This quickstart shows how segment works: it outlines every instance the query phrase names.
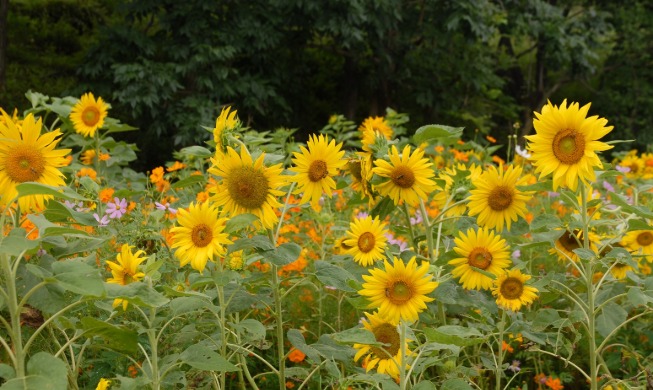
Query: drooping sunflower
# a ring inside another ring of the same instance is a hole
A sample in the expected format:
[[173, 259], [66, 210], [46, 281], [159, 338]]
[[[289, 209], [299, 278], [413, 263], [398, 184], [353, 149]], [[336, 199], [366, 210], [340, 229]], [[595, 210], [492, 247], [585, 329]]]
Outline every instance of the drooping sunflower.
[[[564, 262], [570, 259], [577, 263], [580, 259], [574, 250], [584, 247], [584, 241], [582, 238], [583, 230], [575, 230], [572, 232], [566, 230], [554, 243], [554, 248], [549, 249], [548, 253], [557, 254], [560, 261]], [[599, 240], [598, 236], [593, 232], [589, 232], [589, 248], [596, 253], [598, 249], [596, 244]]]
[[432, 275], [428, 274], [429, 264], [425, 261], [418, 267], [416, 257], [412, 257], [407, 264], [395, 256], [393, 264], [384, 259], [384, 269], [376, 268], [370, 270], [370, 275], [363, 275], [364, 282], [362, 285], [363, 289], [357, 292], [361, 295], [367, 297], [370, 302], [368, 308], [378, 308], [379, 313], [386, 321], [397, 323], [401, 319], [410, 322], [416, 321], [420, 312], [426, 309], [426, 303], [435, 300], [427, 296], [440, 284], [432, 280]]
[[227, 131], [234, 128], [238, 125], [239, 121], [237, 117], [237, 109], [230, 113], [231, 107], [229, 106], [223, 108], [220, 114], [216, 120], [215, 126], [213, 130], [214, 140], [216, 144], [216, 151], [223, 154], [226, 150], [226, 135], [225, 131]]
[[452, 260], [447, 263], [456, 267], [451, 271], [453, 278], [460, 278], [459, 281], [464, 289], [489, 290], [492, 286], [493, 279], [474, 269], [477, 268], [498, 276], [511, 264], [509, 249], [506, 241], [492, 231], [484, 228], [479, 228], [477, 232], [473, 228], [469, 228], [466, 234], [461, 231], [460, 236], [454, 239], [455, 245], [454, 250], [460, 257]]
[[184, 266], [190, 262], [192, 268], [202, 273], [208, 260], [214, 261], [214, 256], [223, 256], [226, 252], [225, 245], [231, 244], [227, 234], [223, 233], [227, 219], [218, 217], [218, 208], [208, 202], [196, 204], [190, 203], [188, 210], [179, 209], [177, 213], [177, 222], [179, 226], [174, 227], [169, 231], [173, 234], [174, 242], [171, 248], [177, 248], [175, 254], [180, 261], [180, 266]]
[[[42, 119], [35, 120], [31, 113], [20, 124], [16, 124], [10, 117], [0, 124], [0, 206], [5, 206], [18, 194], [16, 188], [18, 184], [25, 182], [36, 182], [52, 186], [65, 186], [64, 176], [57, 168], [68, 165], [65, 156], [70, 153], [71, 149], [55, 149], [60, 140], [61, 133], [58, 129], [41, 135], [42, 125]], [[53, 197], [46, 195], [31, 195], [18, 198], [18, 203], [22, 211], [26, 212], [43, 210], [45, 201]]]
[[303, 193], [300, 203], [301, 205], [310, 201], [312, 208], [316, 207], [322, 194], [332, 197], [333, 190], [337, 187], [333, 178], [348, 161], [342, 158], [346, 152], [342, 150], [342, 143], [336, 144], [335, 140], [329, 141], [327, 136], [323, 135], [316, 136], [314, 133], [310, 137], [307, 143], [307, 147], [300, 146], [301, 152], [294, 152], [292, 160], [294, 165], [288, 170], [297, 173], [288, 179], [297, 183], [297, 188], [294, 193], [296, 194]]
[[93, 137], [96, 131], [104, 125], [104, 121], [108, 113], [108, 106], [100, 96], [96, 101], [92, 93], [85, 93], [73, 108], [70, 114], [70, 119], [74, 126], [76, 132], [86, 137]]
[[511, 165], [504, 171], [502, 164], [498, 170], [494, 165], [480, 175], [474, 184], [476, 188], [470, 191], [468, 207], [470, 216], [477, 216], [477, 221], [480, 226], [494, 228], [499, 232], [503, 231], [504, 225], [509, 230], [512, 222], [517, 220], [519, 216], [524, 217], [526, 212], [526, 203], [532, 196], [532, 192], [518, 190], [517, 186], [526, 184], [526, 177], [521, 177], [522, 167]]
[[645, 259], [649, 262], [653, 262], [653, 230], [634, 230], [626, 233], [622, 240], [622, 245], [635, 254], [645, 255]]
[[[401, 344], [401, 338], [398, 329], [398, 323], [386, 320], [378, 314], [378, 312], [372, 314], [365, 312], [367, 319], [362, 321], [364, 328], [372, 333], [378, 343], [385, 344], [380, 346], [357, 343], [353, 346], [357, 351], [353, 361], [357, 361], [364, 356], [363, 364], [367, 372], [375, 368], [379, 374], [386, 374], [395, 379], [399, 378], [402, 361]], [[405, 342], [405, 350], [407, 355], [412, 353], [409, 349], [409, 344], [407, 339]]]
[[611, 131], [613, 127], [607, 126], [607, 120], [598, 116], [586, 117], [591, 104], [580, 107], [578, 103], [574, 102], [567, 106], [566, 98], [559, 107], [549, 103], [542, 108], [542, 113], [535, 113], [536, 118], [533, 122], [536, 134], [527, 136], [528, 148], [532, 153], [531, 160], [541, 178], [553, 174], [553, 189], [563, 186], [575, 191], [579, 180], [586, 182], [595, 180], [594, 167], [602, 168], [602, 164], [596, 152], [604, 151], [614, 147], [598, 140]]
[[218, 206], [222, 206], [222, 214], [231, 217], [241, 214], [249, 213], [257, 216], [264, 228], [271, 228], [279, 220], [274, 210], [282, 206], [276, 198], [285, 194], [278, 189], [286, 185], [286, 177], [282, 175], [282, 164], [277, 164], [269, 167], [264, 164], [264, 152], [254, 161], [247, 150], [243, 146], [239, 154], [229, 146], [226, 153], [211, 159], [212, 165], [209, 172], [223, 179], [209, 190], [214, 193], [210, 198]]
[[520, 270], [516, 269], [499, 274], [494, 283], [492, 294], [497, 297], [496, 304], [506, 310], [510, 310], [516, 312], [520, 310], [522, 306], [531, 304], [537, 297], [538, 290], [534, 287], [525, 284], [531, 277], [530, 275], [522, 274]]
[[388, 140], [392, 138], [393, 134], [393, 130], [386, 121], [384, 117], [375, 117], [367, 117], [359, 127], [359, 131], [363, 131], [367, 128], [371, 129], [372, 131], [381, 133]]
[[344, 242], [349, 248], [346, 253], [352, 255], [355, 261], [361, 265], [366, 267], [373, 264], [384, 257], [384, 252], [387, 241], [385, 234], [387, 233], [386, 225], [376, 217], [373, 220], [371, 216], [367, 216], [363, 218], [358, 218], [350, 223], [350, 229], [347, 233], [348, 238]]
[[418, 203], [420, 199], [427, 200], [430, 193], [434, 191], [437, 187], [433, 179], [435, 175], [430, 160], [424, 157], [424, 151], [418, 148], [411, 155], [411, 149], [409, 145], [405, 146], [401, 154], [398, 152], [397, 148], [393, 145], [390, 151], [389, 156], [390, 162], [380, 159], [374, 161], [375, 166], [373, 173], [383, 178], [390, 179], [374, 186], [381, 194], [389, 196], [393, 201], [395, 205], [405, 202], [410, 205], [414, 205]]
[[[140, 281], [145, 275], [144, 273], [139, 271], [138, 267], [142, 262], [146, 260], [145, 253], [142, 249], [132, 253], [132, 246], [124, 243], [121, 248], [121, 252], [116, 256], [116, 261], [106, 261], [107, 265], [111, 268], [112, 278], [107, 279], [107, 283], [123, 285], [127, 285], [133, 282]], [[128, 305], [128, 301], [119, 298], [115, 298], [113, 304], [114, 308], [122, 304], [123, 310], [126, 310]]]
[[355, 157], [350, 158], [347, 162], [347, 169], [351, 175], [352, 179], [352, 189], [360, 193], [363, 198], [368, 197], [371, 202], [374, 198], [370, 183], [369, 182], [372, 177], [372, 157], [370, 153], [361, 152], [357, 152]]

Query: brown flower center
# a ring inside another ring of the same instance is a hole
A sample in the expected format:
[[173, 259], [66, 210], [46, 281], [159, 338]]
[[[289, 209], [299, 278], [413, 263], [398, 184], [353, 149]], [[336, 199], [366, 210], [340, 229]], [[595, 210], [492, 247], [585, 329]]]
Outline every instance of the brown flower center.
[[21, 183], [23, 182], [36, 181], [41, 178], [45, 168], [45, 160], [41, 152], [34, 147], [26, 145], [17, 145], [8, 151], [5, 164], [5, 169], [8, 176], [15, 182]]
[[371, 348], [371, 352], [377, 357], [383, 359], [388, 359], [397, 355], [400, 349], [400, 335], [395, 326], [388, 323], [384, 323], [372, 329], [377, 342], [387, 344], [383, 346], [376, 346]]
[[246, 166], [242, 166], [232, 170], [227, 184], [227, 188], [231, 198], [238, 205], [246, 209], [258, 209], [264, 204], [268, 196], [269, 186], [268, 180], [264, 174], [259, 170]]
[[641, 246], [648, 246], [652, 244], [653, 242], [653, 234], [650, 232], [646, 231], [639, 234], [638, 235], [636, 239], [637, 243]]
[[390, 177], [393, 183], [397, 186], [403, 188], [411, 188], [415, 182], [415, 176], [413, 171], [410, 167], [401, 165], [397, 167], [391, 172]]
[[565, 249], [569, 252], [573, 252], [573, 250], [581, 247], [580, 241], [577, 237], [576, 232], [573, 233], [568, 231], [564, 231], [566, 232], [558, 239], [559, 244]]
[[503, 186], [498, 186], [489, 193], [488, 199], [488, 204], [492, 210], [497, 211], [502, 211], [510, 207], [513, 201], [513, 192], [510, 188]]
[[492, 255], [486, 248], [482, 247], [477, 247], [472, 250], [468, 256], [468, 264], [474, 267], [485, 270], [491, 265], [493, 259]]
[[212, 230], [208, 225], [204, 224], [199, 224], [194, 226], [191, 233], [191, 239], [193, 243], [196, 247], [203, 247], [207, 246], [211, 242], [213, 238], [213, 234]]
[[392, 304], [399, 305], [405, 304], [407, 302], [413, 297], [413, 292], [410, 286], [406, 282], [402, 281], [394, 281], [390, 286], [385, 289], [386, 296]]
[[100, 113], [97, 107], [91, 106], [85, 108], [81, 115], [81, 118], [84, 124], [88, 126], [96, 126], [99, 121], [100, 117]]
[[504, 281], [503, 281], [500, 287], [500, 292], [502, 297], [509, 300], [516, 299], [520, 299], [522, 295], [524, 289], [524, 285], [522, 281], [515, 277], [509, 277]]
[[555, 136], [552, 143], [552, 147], [553, 153], [558, 160], [563, 163], [569, 165], [574, 164], [580, 161], [584, 155], [585, 151], [585, 141], [582, 134], [571, 129], [566, 129], [558, 132]]
[[365, 232], [359, 236], [358, 242], [358, 246], [361, 252], [366, 253], [370, 252], [375, 246], [376, 241], [375, 239], [375, 235], [370, 232]]
[[313, 182], [317, 182], [327, 177], [328, 175], [328, 171], [326, 162], [322, 160], [314, 160], [311, 164], [308, 170], [308, 175], [309, 179]]

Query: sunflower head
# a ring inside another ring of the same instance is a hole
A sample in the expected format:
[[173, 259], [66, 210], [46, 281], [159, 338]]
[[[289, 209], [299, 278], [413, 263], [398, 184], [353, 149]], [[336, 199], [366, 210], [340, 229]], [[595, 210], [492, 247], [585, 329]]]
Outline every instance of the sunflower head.
[[236, 128], [241, 123], [237, 117], [237, 110], [230, 112], [231, 108], [230, 106], [223, 108], [220, 114], [216, 120], [216, 123], [213, 132], [214, 140], [216, 144], [216, 151], [223, 154], [226, 150], [228, 136], [228, 132]]
[[534, 287], [528, 286], [524, 283], [532, 277], [530, 275], [522, 274], [520, 270], [515, 269], [500, 274], [494, 282], [494, 287], [491, 293], [497, 297], [496, 304], [506, 310], [510, 310], [515, 312], [520, 310], [523, 305], [530, 305], [537, 297], [538, 290]]
[[[107, 283], [123, 285], [127, 285], [131, 283], [140, 281], [145, 275], [144, 273], [139, 271], [138, 268], [141, 263], [147, 259], [143, 250], [137, 250], [136, 252], [132, 252], [133, 247], [127, 244], [122, 244], [121, 251], [116, 257], [116, 261], [107, 261], [107, 265], [111, 268], [112, 278], [107, 279]], [[115, 299], [113, 303], [114, 308], [122, 304], [123, 310], [126, 310], [128, 305], [128, 301], [121, 299]]]
[[363, 266], [369, 266], [373, 264], [384, 257], [384, 253], [387, 242], [386, 235], [387, 231], [385, 223], [381, 222], [377, 216], [373, 220], [371, 215], [363, 218], [359, 218], [350, 224], [350, 229], [347, 233], [347, 239], [343, 242], [349, 249], [345, 252], [354, 256], [354, 260]]
[[92, 93], [85, 93], [74, 107], [73, 105], [70, 117], [76, 132], [85, 136], [86, 137], [93, 137], [98, 129], [104, 126], [104, 121], [108, 113], [108, 106], [100, 96], [96, 101]]
[[579, 180], [586, 182], [595, 180], [594, 167], [602, 168], [602, 164], [598, 157], [597, 152], [612, 149], [611, 145], [598, 141], [614, 128], [607, 125], [607, 120], [598, 116], [586, 117], [591, 104], [581, 107], [575, 102], [567, 105], [566, 98], [559, 107], [549, 103], [542, 108], [541, 113], [535, 113], [536, 119], [532, 122], [537, 134], [526, 137], [529, 149], [532, 153], [531, 159], [536, 171], [543, 178], [553, 173], [553, 189], [563, 186], [575, 191]]
[[359, 127], [359, 131], [364, 131], [369, 128], [372, 132], [381, 134], [388, 140], [392, 139], [393, 134], [393, 130], [385, 119], [384, 117], [375, 117], [367, 117]]
[[[583, 232], [579, 230], [570, 231], [566, 229], [561, 236], [555, 241], [554, 247], [549, 250], [549, 253], [558, 255], [559, 260], [563, 262], [569, 260], [576, 262], [580, 260], [579, 256], [573, 251], [576, 249], [584, 248]], [[593, 232], [589, 232], [589, 248], [596, 253], [598, 251], [596, 244], [599, 240], [597, 235]]]
[[[387, 320], [376, 312], [372, 314], [365, 312], [367, 319], [362, 321], [364, 328], [373, 334], [376, 341], [383, 345], [354, 344], [354, 347], [357, 351], [353, 361], [357, 361], [364, 356], [364, 365], [367, 372], [376, 368], [378, 373], [387, 374], [396, 379], [399, 377], [399, 370], [402, 364], [401, 347], [401, 338], [398, 329], [398, 323]], [[405, 350], [408, 356], [413, 354], [409, 349], [409, 340], [405, 340]]]

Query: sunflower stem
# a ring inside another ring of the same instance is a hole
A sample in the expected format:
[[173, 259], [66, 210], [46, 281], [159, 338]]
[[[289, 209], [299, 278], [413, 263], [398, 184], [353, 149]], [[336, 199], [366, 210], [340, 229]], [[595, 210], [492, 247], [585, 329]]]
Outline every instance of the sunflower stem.
[[[585, 279], [588, 299], [587, 306], [587, 316], [588, 322], [587, 326], [588, 334], [588, 354], [590, 370], [590, 390], [597, 390], [598, 386], [597, 379], [597, 356], [596, 341], [595, 337], [596, 329], [595, 291], [593, 287], [594, 259], [592, 258], [585, 263]], [[581, 208], [580, 213], [582, 218], [583, 228], [583, 247], [586, 251], [590, 249], [589, 232], [589, 219], [587, 213], [587, 189], [585, 183], [580, 180], [581, 202]]]
[[433, 227], [428, 219], [428, 214], [427, 214], [424, 202], [421, 198], [420, 201], [420, 209], [422, 214], [422, 218], [425, 224], [426, 230], [427, 246], [428, 254], [428, 258], [431, 264], [433, 264], [434, 260], [433, 258], [434, 256], [433, 252], [434, 246], [432, 231]]
[[[216, 288], [218, 296], [218, 302], [220, 309], [220, 319], [221, 345], [221, 356], [225, 359], [227, 359], [227, 346], [226, 331], [225, 327], [226, 323], [226, 306], [224, 294], [224, 284], [216, 282]], [[225, 384], [226, 378], [223, 372], [219, 375], [220, 389], [225, 389]], [[221, 260], [217, 258], [217, 268], [218, 276], [223, 274], [223, 266]]]
[[[161, 383], [159, 375], [158, 358], [158, 339], [156, 329], [154, 329], [154, 325], [156, 318], [156, 308], [152, 307], [148, 316], [147, 321], [148, 327], [147, 332], [148, 340], [150, 344], [150, 359], [149, 359], [152, 372], [152, 388], [156, 390], [160, 389], [160, 383]], [[148, 284], [151, 289], [152, 286], [152, 280], [148, 276]]]
[[399, 364], [400, 380], [400, 390], [407, 390], [407, 385], [408, 379], [406, 373], [406, 321], [402, 319], [400, 321], [400, 348], [401, 352], [400, 357], [400, 361], [396, 363]]
[[20, 306], [18, 300], [16, 285], [16, 276], [12, 269], [10, 257], [6, 254], [0, 254], [0, 264], [6, 284], [6, 291], [8, 298], [5, 303], [9, 312], [10, 326], [8, 330], [13, 346], [13, 357], [9, 350], [11, 360], [15, 363], [14, 367], [17, 379], [25, 376], [25, 352], [23, 346], [20, 318]]
[[[277, 354], [279, 366], [278, 370], [279, 386], [279, 390], [285, 390], [285, 364], [284, 341], [282, 307], [280, 287], [281, 287], [278, 275], [278, 266], [275, 264], [271, 264], [272, 278], [272, 287], [273, 297], [275, 304], [276, 333], [277, 343]], [[267, 229], [269, 238], [272, 244], [276, 247], [276, 243], [274, 235], [271, 229]]]
[[501, 316], [499, 324], [499, 330], [498, 345], [496, 366], [495, 379], [495, 390], [501, 390], [501, 380], [503, 369], [502, 371], [503, 355], [503, 342], [505, 327], [505, 310], [499, 309]]
[[410, 222], [410, 213], [408, 207], [408, 206], [405, 201], [403, 204], [404, 213], [405, 212], [408, 229], [408, 231], [411, 243], [412, 248], [417, 249], [417, 244], [415, 241], [415, 235], [413, 226]]

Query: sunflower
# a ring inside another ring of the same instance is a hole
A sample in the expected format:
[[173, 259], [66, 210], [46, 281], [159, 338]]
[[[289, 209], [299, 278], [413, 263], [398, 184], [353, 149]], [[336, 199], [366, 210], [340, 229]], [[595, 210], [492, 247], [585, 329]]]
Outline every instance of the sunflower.
[[[71, 149], [54, 149], [60, 140], [61, 133], [58, 129], [41, 135], [42, 125], [42, 119], [35, 120], [31, 113], [18, 125], [13, 122], [10, 117], [6, 117], [4, 122], [0, 122], [0, 206], [6, 205], [17, 196], [16, 185], [25, 182], [36, 182], [52, 186], [65, 186], [64, 176], [57, 168], [67, 165], [65, 156], [70, 153]], [[52, 196], [40, 195], [30, 195], [19, 198], [18, 203], [22, 211], [29, 212], [43, 209], [45, 201], [52, 198]]]
[[230, 112], [231, 108], [230, 106], [222, 109], [220, 114], [216, 120], [215, 128], [213, 130], [214, 140], [216, 144], [216, 151], [223, 154], [226, 149], [226, 131], [233, 129], [239, 124], [239, 120], [236, 116], [237, 114], [237, 110]]
[[352, 179], [352, 189], [360, 193], [363, 198], [368, 197], [372, 202], [374, 197], [369, 181], [372, 179], [372, 155], [369, 153], [361, 152], [357, 152], [355, 157], [350, 158], [347, 162], [347, 169], [351, 175]]
[[177, 248], [175, 254], [180, 260], [180, 266], [184, 266], [190, 262], [192, 268], [202, 273], [208, 260], [214, 261], [214, 256], [221, 256], [225, 254], [225, 245], [232, 244], [224, 230], [227, 219], [218, 217], [218, 208], [208, 202], [198, 204], [190, 203], [188, 210], [179, 209], [177, 215], [177, 223], [181, 226], [176, 226], [171, 229], [174, 239], [173, 248]]
[[512, 222], [517, 220], [519, 216], [524, 217], [526, 210], [526, 203], [532, 196], [532, 192], [518, 190], [517, 186], [525, 184], [526, 177], [520, 177], [522, 173], [522, 168], [510, 165], [505, 171], [501, 165], [498, 170], [495, 166], [491, 166], [479, 176], [474, 184], [476, 188], [470, 191], [468, 207], [470, 216], [477, 216], [478, 225], [490, 228], [494, 228], [501, 233], [505, 225], [509, 231]]
[[615, 279], [620, 280], [625, 279], [627, 275], [627, 272], [631, 271], [634, 272], [635, 270], [634, 268], [626, 263], [622, 262], [615, 262], [613, 266], [610, 268], [610, 272]]
[[494, 287], [492, 290], [492, 294], [497, 297], [496, 301], [497, 305], [506, 310], [510, 310], [517, 313], [523, 305], [529, 305], [537, 298], [538, 288], [525, 285], [525, 282], [531, 279], [531, 275], [523, 274], [518, 269], [514, 269], [507, 272], [502, 272], [494, 282]]
[[337, 175], [342, 167], [347, 164], [347, 160], [342, 158], [345, 152], [341, 150], [343, 143], [337, 144], [334, 139], [329, 142], [328, 137], [321, 135], [317, 136], [313, 133], [307, 143], [307, 147], [300, 146], [301, 152], [294, 152], [292, 160], [295, 165], [288, 170], [297, 173], [289, 179], [298, 184], [295, 194], [304, 192], [299, 204], [306, 203], [310, 201], [313, 208], [317, 206], [319, 200], [323, 193], [330, 197], [336, 186], [333, 177]]
[[384, 269], [375, 268], [370, 271], [371, 275], [363, 275], [364, 282], [362, 285], [363, 289], [357, 292], [361, 295], [367, 297], [370, 302], [368, 308], [378, 308], [381, 316], [391, 323], [397, 323], [401, 319], [411, 322], [418, 320], [418, 314], [426, 308], [426, 303], [435, 299], [425, 296], [433, 291], [439, 284], [432, 280], [432, 275], [427, 274], [429, 267], [428, 262], [424, 262], [418, 267], [415, 256], [406, 264], [395, 256], [393, 266], [384, 259]]
[[653, 261], [653, 244], [653, 230], [636, 230], [626, 233], [622, 240], [622, 245], [635, 254], [635, 255], [640, 254], [645, 255], [645, 259], [649, 262]]
[[343, 242], [350, 248], [346, 252], [354, 257], [354, 261], [365, 267], [372, 265], [374, 262], [383, 258], [387, 240], [385, 235], [387, 231], [385, 223], [381, 222], [377, 216], [373, 220], [371, 215], [363, 218], [359, 218], [350, 224], [350, 229], [347, 233], [348, 239]]
[[359, 131], [364, 131], [368, 128], [375, 132], [381, 133], [388, 140], [392, 139], [393, 134], [393, 130], [384, 118], [385, 117], [375, 117], [367, 117], [359, 127]]
[[456, 266], [451, 273], [454, 278], [460, 278], [460, 283], [464, 289], [489, 290], [492, 285], [492, 278], [474, 269], [477, 268], [498, 276], [511, 264], [509, 257], [509, 248], [506, 241], [492, 231], [484, 228], [479, 228], [477, 232], [473, 229], [469, 229], [466, 234], [461, 232], [459, 236], [454, 241], [456, 245], [453, 250], [462, 257], [451, 260], [448, 264]]
[[[367, 320], [363, 319], [362, 323], [365, 329], [373, 334], [377, 342], [385, 345], [354, 344], [353, 348], [357, 350], [353, 361], [357, 361], [364, 356], [363, 362], [367, 373], [376, 367], [378, 373], [383, 374], [387, 374], [396, 380], [400, 376], [399, 368], [402, 363], [401, 340], [397, 322], [388, 321], [382, 317], [377, 312], [372, 314], [365, 312]], [[411, 354], [408, 348], [408, 340], [405, 341], [405, 350], [407, 355]]]
[[643, 159], [635, 154], [629, 153], [618, 165], [624, 168], [628, 168], [628, 172], [626, 172], [626, 177], [633, 179], [642, 177], [645, 172], [645, 163]]
[[[111, 268], [112, 278], [108, 279], [106, 283], [118, 284], [124, 286], [142, 279], [146, 275], [142, 272], [139, 272], [137, 268], [146, 259], [144, 251], [138, 250], [134, 253], [132, 253], [132, 247], [127, 244], [123, 244], [121, 248], [121, 253], [117, 255], [116, 262], [111, 261], [107, 261], [107, 265]], [[128, 305], [128, 301], [122, 299], [116, 298], [113, 303], [114, 308], [122, 304], [123, 310], [126, 310]]]
[[[437, 178], [445, 182], [444, 188], [438, 187], [433, 199], [440, 209], [448, 208], [444, 215], [448, 217], [458, 217], [464, 214], [468, 206], [464, 203], [452, 206], [462, 200], [467, 191], [462, 190], [471, 182], [475, 182], [479, 178], [482, 173], [482, 168], [473, 164], [469, 168], [460, 162], [456, 167], [449, 167], [440, 173]], [[466, 175], [463, 180], [460, 179], [462, 175]]]
[[611, 131], [613, 127], [607, 126], [607, 120], [598, 116], [586, 117], [590, 107], [590, 103], [580, 108], [578, 103], [571, 103], [568, 107], [566, 98], [559, 107], [549, 103], [542, 108], [542, 113], [535, 113], [537, 118], [532, 121], [537, 134], [524, 137], [529, 141], [528, 148], [532, 153], [531, 160], [541, 178], [553, 174], [553, 190], [561, 186], [568, 187], [575, 192], [579, 180], [586, 182], [595, 180], [594, 167], [602, 168], [602, 164], [596, 152], [608, 150], [614, 147], [598, 140]]
[[411, 148], [407, 144], [400, 155], [396, 147], [393, 145], [390, 151], [389, 156], [390, 162], [380, 159], [375, 160], [376, 167], [373, 169], [373, 173], [383, 178], [388, 178], [389, 180], [374, 186], [381, 194], [389, 196], [393, 201], [396, 206], [403, 201], [410, 205], [414, 205], [418, 203], [420, 199], [426, 200], [431, 192], [438, 188], [433, 180], [434, 174], [432, 167], [432, 163], [426, 158], [424, 158], [424, 151], [418, 148], [411, 155]]
[[[580, 259], [574, 251], [576, 249], [584, 248], [584, 240], [582, 240], [582, 230], [575, 230], [572, 232], [566, 230], [554, 243], [554, 248], [549, 249], [549, 254], [557, 254], [560, 261], [566, 261], [569, 259], [577, 263]], [[598, 251], [596, 244], [599, 240], [597, 235], [593, 232], [589, 232], [589, 248], [596, 253]]]
[[280, 163], [269, 167], [264, 165], [264, 152], [254, 161], [246, 149], [242, 146], [240, 155], [232, 148], [228, 146], [226, 154], [211, 159], [213, 166], [209, 168], [209, 172], [223, 179], [209, 191], [214, 192], [210, 199], [215, 202], [218, 206], [222, 206], [222, 214], [232, 216], [249, 213], [257, 216], [264, 228], [271, 228], [279, 220], [274, 210], [282, 206], [275, 197], [284, 195], [283, 191], [277, 190], [286, 184], [286, 177], [281, 175], [283, 167]]
[[73, 123], [76, 132], [86, 137], [93, 137], [96, 131], [104, 125], [104, 121], [107, 115], [109, 107], [100, 96], [96, 101], [92, 93], [85, 93], [73, 108], [70, 114], [70, 119]]

